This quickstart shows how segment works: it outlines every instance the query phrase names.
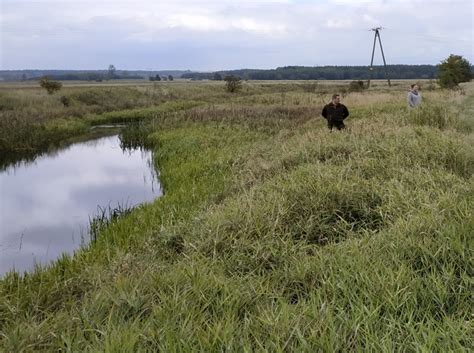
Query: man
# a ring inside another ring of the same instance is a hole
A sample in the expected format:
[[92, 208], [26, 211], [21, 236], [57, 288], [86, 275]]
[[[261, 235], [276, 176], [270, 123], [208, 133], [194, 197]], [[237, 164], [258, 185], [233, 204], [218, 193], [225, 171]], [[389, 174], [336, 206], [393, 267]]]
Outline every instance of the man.
[[339, 130], [346, 128], [343, 121], [349, 116], [349, 112], [346, 106], [340, 103], [341, 98], [339, 94], [334, 94], [332, 97], [332, 102], [324, 106], [321, 115], [326, 119], [328, 124], [328, 128], [332, 131], [333, 127], [335, 127]]
[[407, 98], [408, 107], [410, 108], [414, 108], [420, 104], [422, 99], [421, 94], [417, 91], [419, 91], [419, 86], [415, 84], [410, 85], [411, 89], [408, 93]]

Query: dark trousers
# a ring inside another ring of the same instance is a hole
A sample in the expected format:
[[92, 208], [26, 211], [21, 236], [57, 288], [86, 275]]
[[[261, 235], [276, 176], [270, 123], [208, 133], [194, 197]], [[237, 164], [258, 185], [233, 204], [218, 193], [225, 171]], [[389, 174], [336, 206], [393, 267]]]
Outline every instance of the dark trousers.
[[327, 119], [328, 127], [331, 131], [333, 128], [333, 127], [338, 128], [336, 129], [341, 130], [345, 128], [345, 126], [342, 120], [337, 120]]

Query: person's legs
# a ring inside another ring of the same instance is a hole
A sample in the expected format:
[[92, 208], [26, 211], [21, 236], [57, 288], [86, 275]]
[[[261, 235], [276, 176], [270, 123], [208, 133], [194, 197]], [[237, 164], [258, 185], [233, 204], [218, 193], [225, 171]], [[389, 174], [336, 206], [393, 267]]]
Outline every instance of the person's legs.
[[345, 129], [345, 125], [344, 125], [343, 121], [335, 121], [334, 123], [333, 121], [333, 125], [339, 130], [341, 130]]
[[332, 120], [330, 119], [328, 119], [327, 122], [328, 127], [331, 132], [332, 130], [334, 125]]

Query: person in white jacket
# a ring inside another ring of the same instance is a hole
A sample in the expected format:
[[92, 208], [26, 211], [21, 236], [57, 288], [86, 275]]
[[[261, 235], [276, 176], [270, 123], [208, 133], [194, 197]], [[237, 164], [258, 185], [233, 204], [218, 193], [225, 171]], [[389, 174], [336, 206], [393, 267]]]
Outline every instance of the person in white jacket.
[[415, 84], [413, 84], [411, 85], [411, 89], [408, 93], [407, 97], [407, 101], [409, 108], [414, 108], [420, 104], [421, 104], [422, 98], [420, 93], [419, 92], [419, 86]]

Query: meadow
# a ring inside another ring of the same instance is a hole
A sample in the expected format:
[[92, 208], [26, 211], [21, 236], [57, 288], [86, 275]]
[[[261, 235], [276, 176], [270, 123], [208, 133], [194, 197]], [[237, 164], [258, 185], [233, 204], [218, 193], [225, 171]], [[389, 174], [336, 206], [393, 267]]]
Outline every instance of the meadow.
[[[469, 351], [473, 345], [472, 287], [474, 211], [474, 83], [465, 83], [459, 91], [446, 91], [422, 81], [423, 105], [412, 112], [407, 109], [405, 99], [409, 82], [396, 80], [391, 88], [378, 81], [368, 90], [351, 93], [348, 82], [247, 81], [239, 93], [226, 93], [223, 82], [173, 82], [82, 85], [73, 83], [52, 96], [33, 86], [6, 83], [0, 86], [0, 161], [5, 166], [23, 158], [31, 159], [78, 136], [95, 125], [136, 122], [135, 136], [154, 149], [155, 163], [165, 195], [118, 218], [100, 231], [94, 242], [72, 257], [64, 256], [51, 266], [22, 274], [12, 272], [0, 279], [0, 352], [54, 351], [71, 352], [183, 352], [192, 351], [215, 352], [352, 352], [436, 352]], [[319, 112], [334, 92], [341, 92], [350, 112], [346, 131], [329, 133]]]

